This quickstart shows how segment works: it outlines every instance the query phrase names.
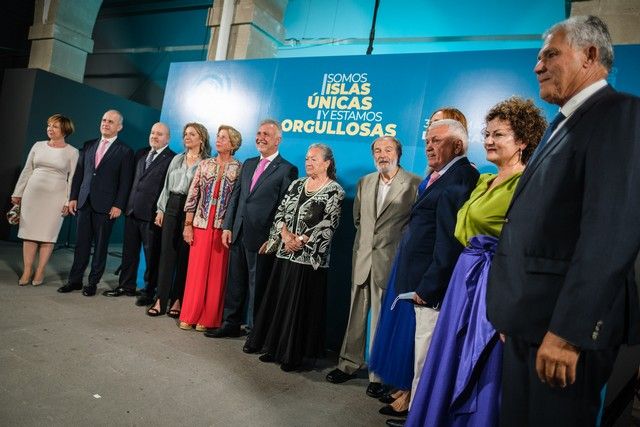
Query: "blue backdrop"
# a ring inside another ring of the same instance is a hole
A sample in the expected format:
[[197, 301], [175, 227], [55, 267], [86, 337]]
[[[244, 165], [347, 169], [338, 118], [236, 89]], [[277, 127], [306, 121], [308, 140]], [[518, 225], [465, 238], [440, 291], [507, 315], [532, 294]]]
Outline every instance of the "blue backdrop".
[[[338, 347], [346, 319], [349, 300], [351, 247], [354, 233], [351, 214], [351, 205], [356, 182], [361, 176], [374, 170], [369, 145], [378, 136], [389, 133], [397, 136], [403, 143], [402, 167], [423, 176], [426, 166], [423, 138], [425, 121], [435, 109], [445, 106], [454, 106], [464, 112], [469, 122], [469, 157], [483, 172], [495, 169], [485, 159], [481, 136], [484, 115], [492, 105], [512, 95], [530, 98], [544, 109], [548, 118], [553, 117], [558, 108], [540, 101], [534, 69], [538, 49], [511, 50], [360, 56], [351, 56], [178, 63], [171, 65], [160, 119], [169, 125], [172, 131], [171, 146], [175, 151], [182, 151], [181, 133], [184, 123], [197, 120], [207, 126], [213, 140], [219, 124], [231, 124], [243, 134], [243, 145], [236, 155], [241, 160], [257, 155], [254, 138], [258, 123], [264, 118], [275, 118], [282, 122], [284, 132], [280, 152], [304, 173], [304, 159], [307, 147], [314, 142], [328, 143], [334, 151], [340, 181], [347, 193], [342, 223], [334, 241], [329, 293], [330, 308], [328, 345]], [[616, 46], [616, 64], [608, 80], [619, 90], [640, 94], [640, 45]]]

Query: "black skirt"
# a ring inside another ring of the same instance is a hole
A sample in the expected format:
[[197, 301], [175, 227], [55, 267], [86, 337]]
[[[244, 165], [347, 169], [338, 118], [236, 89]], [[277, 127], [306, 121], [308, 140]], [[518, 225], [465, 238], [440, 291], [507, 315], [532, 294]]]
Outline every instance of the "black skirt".
[[273, 355], [276, 362], [300, 366], [304, 359], [315, 359], [323, 356], [325, 335], [327, 268], [321, 268], [314, 270], [310, 265], [298, 264], [277, 257], [254, 325], [247, 342], [248, 346]]

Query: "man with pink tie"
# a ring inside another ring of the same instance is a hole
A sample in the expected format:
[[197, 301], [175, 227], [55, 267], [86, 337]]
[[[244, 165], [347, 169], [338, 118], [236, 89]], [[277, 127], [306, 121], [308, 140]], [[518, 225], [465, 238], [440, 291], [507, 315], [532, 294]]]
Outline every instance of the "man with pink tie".
[[[123, 118], [121, 113], [115, 110], [108, 110], [102, 117], [100, 129], [101, 137], [94, 140], [87, 141], [80, 153], [70, 192], [69, 213], [77, 216], [77, 241], [74, 254], [74, 261], [66, 284], [58, 289], [61, 294], [81, 289], [86, 297], [95, 295], [98, 284], [105, 270], [108, 244], [114, 222], [121, 214], [126, 205], [133, 176], [134, 157], [132, 149], [119, 140], [118, 133], [123, 127]], [[92, 246], [95, 242], [95, 247], [87, 286], [83, 286], [83, 275], [89, 263]]]
[[222, 244], [230, 248], [229, 266], [222, 327], [206, 332], [205, 336], [215, 338], [239, 336], [241, 332], [240, 327], [246, 311], [246, 323], [252, 327], [254, 313], [258, 310], [266, 282], [270, 273], [274, 255], [258, 254], [261, 246], [267, 239], [278, 206], [292, 181], [298, 177], [298, 168], [279, 155], [278, 147], [282, 138], [281, 126], [277, 121], [268, 119], [261, 122], [255, 139], [260, 156], [248, 159], [244, 162], [240, 177], [233, 190], [223, 225]]

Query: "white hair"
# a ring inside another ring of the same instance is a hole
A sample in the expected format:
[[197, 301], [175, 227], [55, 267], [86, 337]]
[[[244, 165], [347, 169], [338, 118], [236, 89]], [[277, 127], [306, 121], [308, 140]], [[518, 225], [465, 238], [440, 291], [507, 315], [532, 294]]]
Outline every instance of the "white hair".
[[575, 48], [584, 48], [593, 45], [598, 49], [599, 61], [607, 70], [610, 70], [613, 64], [614, 57], [611, 37], [607, 26], [600, 18], [590, 15], [588, 16], [575, 16], [560, 22], [554, 25], [543, 34], [543, 40], [552, 34], [561, 31], [564, 33], [570, 45]]
[[452, 137], [454, 137], [462, 141], [463, 154], [467, 154], [468, 142], [468, 133], [463, 124], [456, 120], [452, 119], [442, 119], [431, 123], [428, 129], [434, 129], [438, 127], [444, 126], [448, 126], [448, 134]]

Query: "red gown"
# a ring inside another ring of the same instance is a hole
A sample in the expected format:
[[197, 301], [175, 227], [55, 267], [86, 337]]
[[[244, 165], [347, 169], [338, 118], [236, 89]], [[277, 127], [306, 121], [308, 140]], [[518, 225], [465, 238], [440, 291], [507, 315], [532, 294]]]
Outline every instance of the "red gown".
[[[221, 323], [224, 305], [224, 300], [229, 253], [229, 249], [224, 247], [221, 240], [222, 230], [211, 226], [204, 229], [193, 227], [193, 241], [190, 250], [184, 295], [181, 309], [180, 320], [191, 325], [200, 325], [210, 328], [220, 327]], [[218, 198], [221, 180], [221, 173], [216, 180], [213, 197]], [[215, 213], [216, 204], [212, 205], [209, 217], [212, 224]]]

